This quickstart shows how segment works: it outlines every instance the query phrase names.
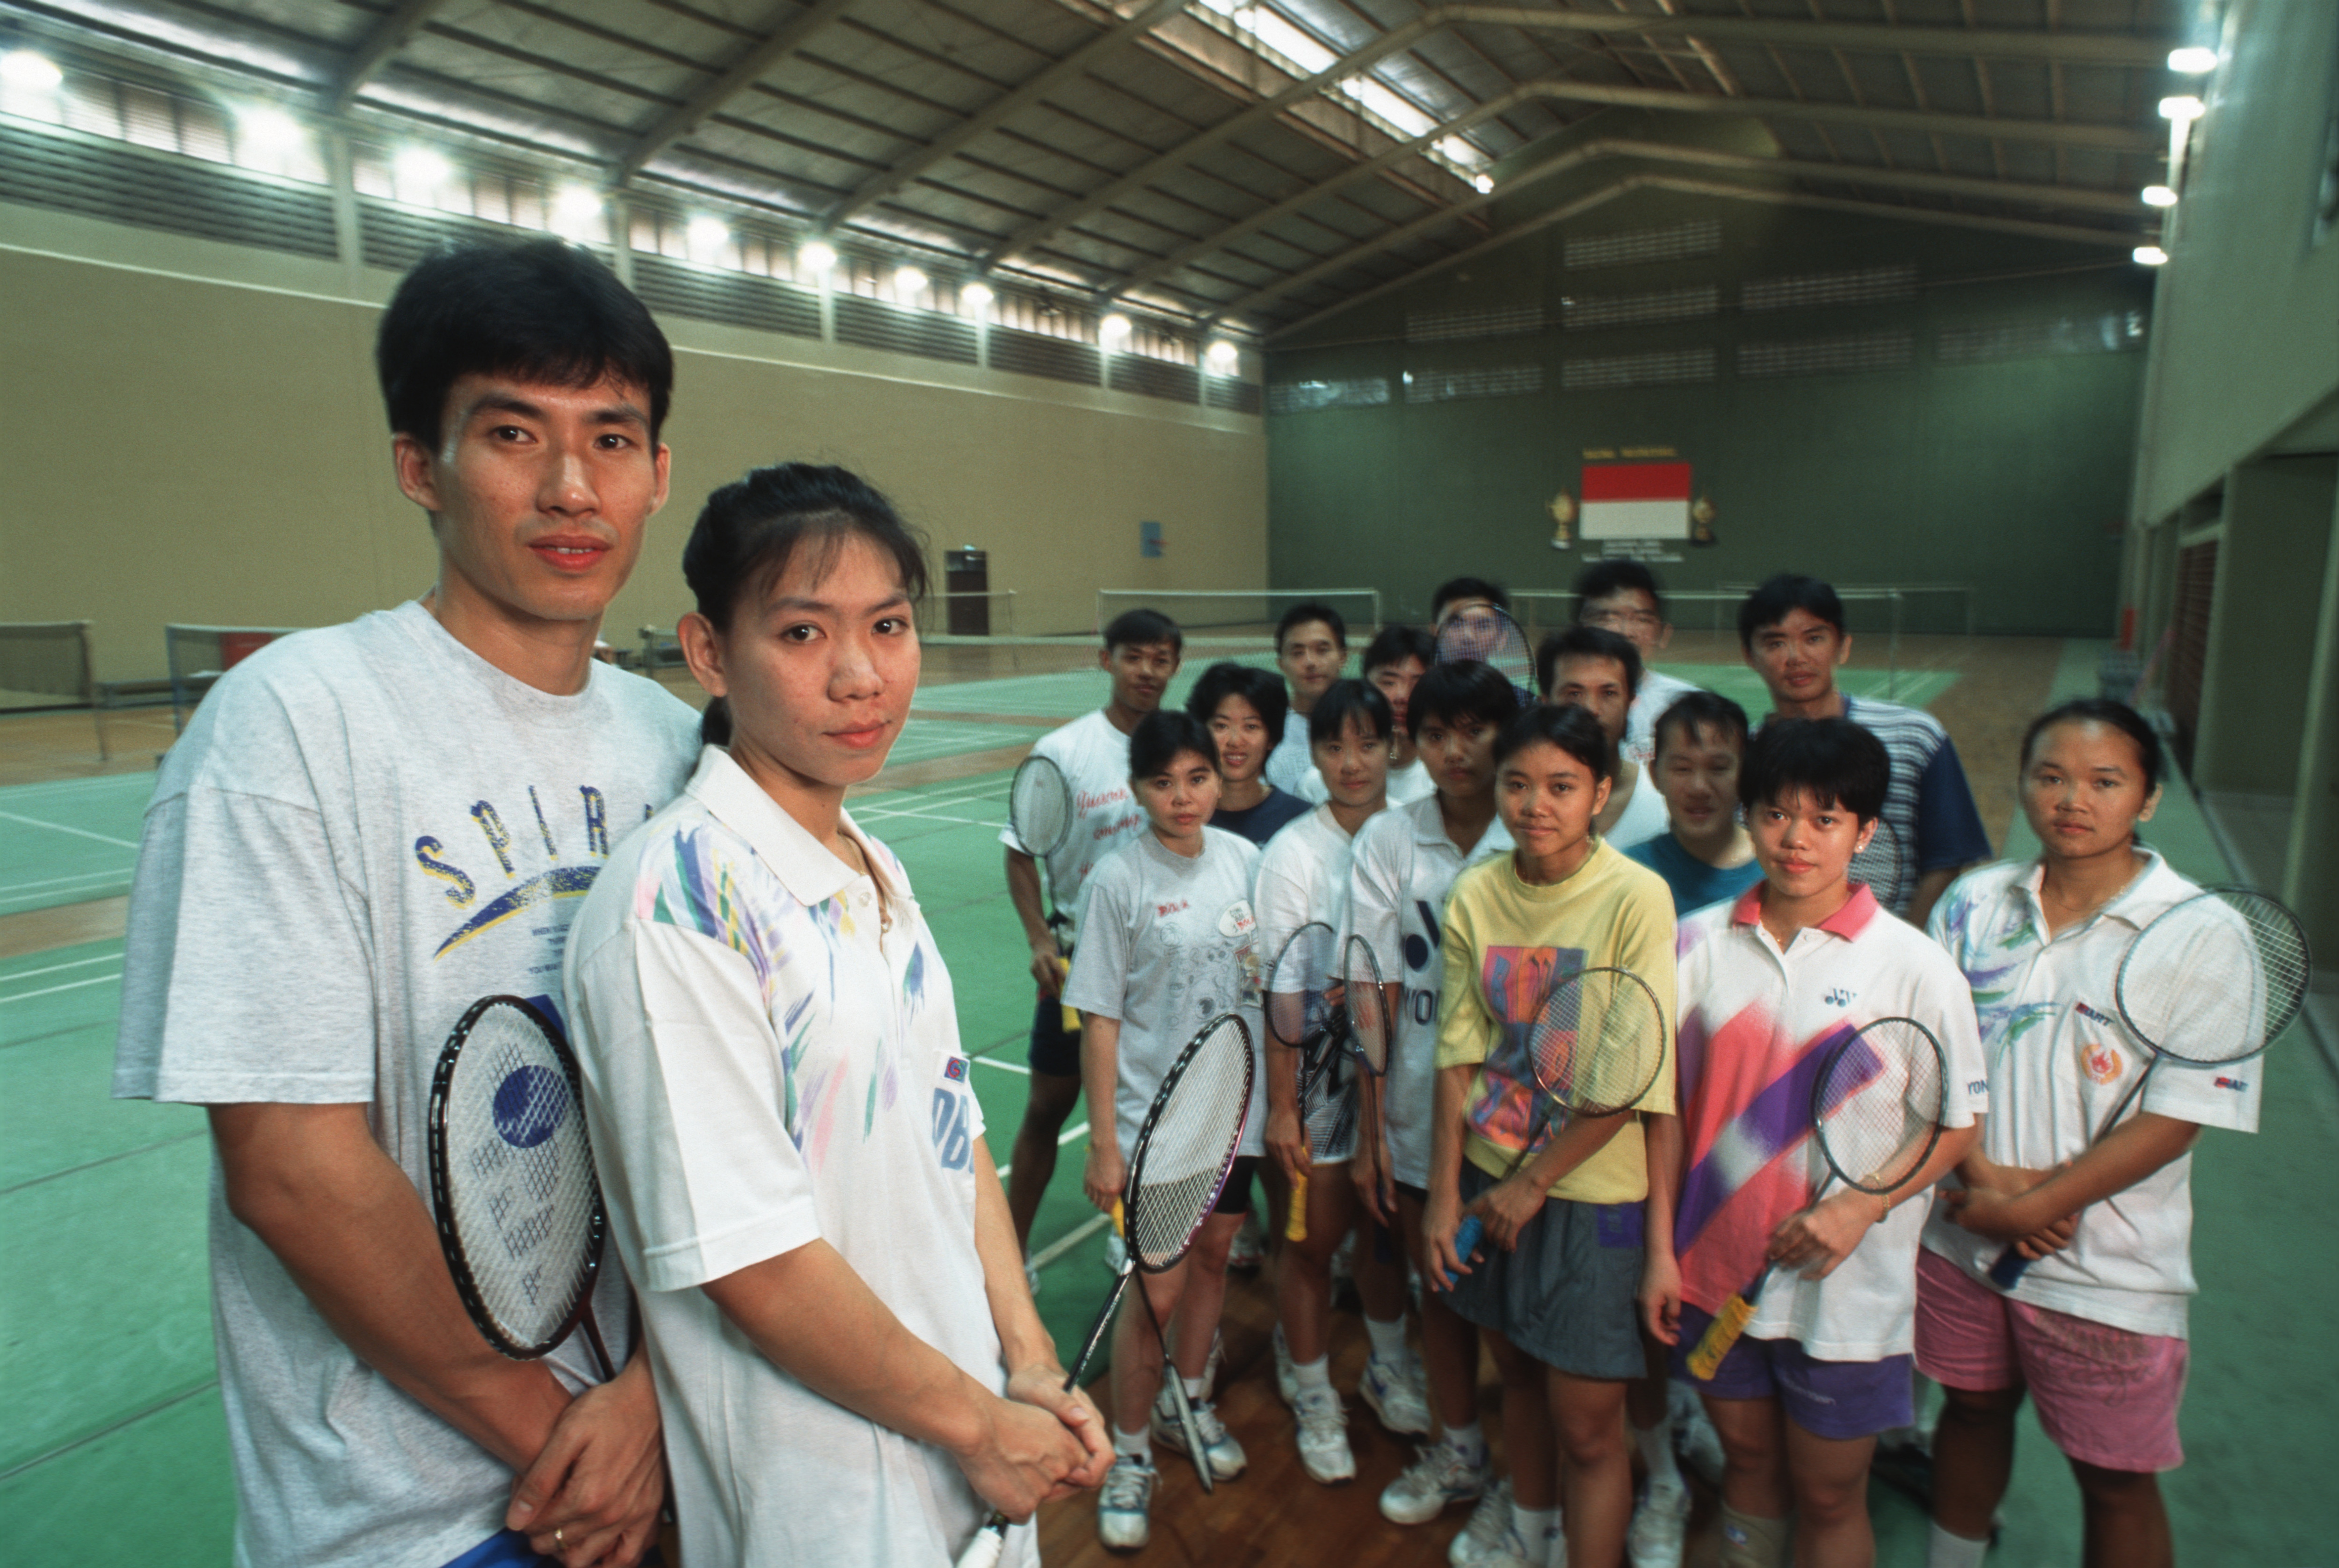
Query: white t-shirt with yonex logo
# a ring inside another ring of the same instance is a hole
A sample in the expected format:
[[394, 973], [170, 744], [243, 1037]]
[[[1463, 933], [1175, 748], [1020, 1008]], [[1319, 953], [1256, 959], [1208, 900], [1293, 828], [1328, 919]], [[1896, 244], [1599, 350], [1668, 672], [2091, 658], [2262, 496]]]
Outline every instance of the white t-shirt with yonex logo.
[[[1075, 926], [1086, 881], [1099, 863], [1143, 828], [1146, 819], [1130, 786], [1129, 739], [1099, 708], [1048, 734], [1033, 745], [1031, 754], [1049, 758], [1060, 768], [1074, 800], [1074, 819], [1062, 843], [1045, 860], [1050, 907], [1069, 926]], [[1010, 826], [1002, 829], [999, 842], [1019, 852], [1030, 853]]]
[[[2043, 1171], [2076, 1159], [2095, 1142], [2107, 1119], [2153, 1059], [2120, 1020], [2114, 984], [2128, 943], [2155, 917], [2201, 890], [2148, 849], [2146, 868], [2095, 917], [2048, 938], [2038, 893], [2044, 869], [2040, 862], [2000, 862], [1959, 877], [1934, 908], [1929, 927], [1971, 984], [1988, 1058], [1991, 1108], [1981, 1147], [1991, 1161]], [[2197, 1289], [2190, 1261], [2190, 1151], [2135, 1184], [2081, 1210], [2071, 1245], [2029, 1265], [2011, 1294], [2032, 1305], [2143, 1334], [2185, 1337], [2189, 1297]], [[2164, 1060], [2142, 1092], [2141, 1109], [2200, 1125], [2251, 1133], [2256, 1129], [2265, 1061], [2263, 1057], [2216, 1069]], [[1981, 1279], [2003, 1246], [1957, 1226], [1944, 1209], [1925, 1229], [1924, 1245]], [[2233, 999], [2204, 986], [2201, 1005], [2214, 1010], [2235, 1005]]]
[[1120, 1021], [1116, 1116], [1121, 1154], [1131, 1155], [1137, 1131], [1170, 1065], [1200, 1028], [1222, 1012], [1238, 1011], [1249, 1031], [1255, 1060], [1250, 1104], [1239, 1153], [1256, 1156], [1264, 1152], [1265, 1090], [1260, 986], [1263, 968], [1273, 955], [1261, 953], [1252, 901], [1258, 848], [1237, 835], [1206, 826], [1202, 853], [1190, 858], [1170, 851], [1149, 829], [1114, 853], [1089, 878], [1081, 917], [1081, 937], [1063, 998], [1068, 1006]]
[[[1320, 804], [1280, 831], [1263, 851], [1257, 873], [1256, 905], [1264, 976], [1270, 981], [1286, 942], [1305, 924], [1321, 922], [1333, 934], [1329, 971], [1314, 979], [1324, 985], [1341, 971], [1337, 940], [1347, 926], [1353, 836], [1338, 823], [1328, 804]], [[1327, 1130], [1345, 1120], [1354, 1129], [1355, 1064], [1345, 1057], [1322, 1080], [1330, 1091], [1319, 1095], [1307, 1121], [1311, 1146], [1324, 1149], [1320, 1159], [1328, 1163], [1352, 1157], [1354, 1136], [1328, 1140]]]
[[[351, 623], [281, 637], [242, 662], [213, 688], [163, 764], [145, 820], [131, 902], [114, 1094], [186, 1103], [364, 1104], [374, 1137], [429, 1203], [427, 1113], [433, 1070], [449, 1031], [482, 995], [518, 993], [559, 1016], [559, 969], [568, 924], [614, 844], [681, 789], [698, 750], [696, 715], [653, 682], [595, 662], [583, 693], [554, 696], [504, 675], [454, 639], [417, 601]], [[230, 1214], [215, 1171], [210, 1213], [212, 1288], [222, 1391], [239, 1486], [236, 1562], [257, 1568], [437, 1568], [501, 1529], [513, 1473], [360, 1360], [335, 1334], [265, 1243]], [[607, 1256], [595, 1304], [612, 1356], [627, 1354], [626, 1271]], [[572, 1390], [595, 1378], [577, 1336], [551, 1362]]]
[[1515, 843], [1496, 815], [1466, 856], [1447, 834], [1436, 795], [1384, 811], [1360, 827], [1352, 846], [1347, 932], [1362, 935], [1372, 947], [1387, 980], [1402, 981], [1403, 993], [1380, 1101], [1393, 1177], [1406, 1185], [1426, 1188], [1428, 1179], [1438, 1010], [1443, 983], [1442, 921], [1446, 896], [1463, 866], [1512, 851]]

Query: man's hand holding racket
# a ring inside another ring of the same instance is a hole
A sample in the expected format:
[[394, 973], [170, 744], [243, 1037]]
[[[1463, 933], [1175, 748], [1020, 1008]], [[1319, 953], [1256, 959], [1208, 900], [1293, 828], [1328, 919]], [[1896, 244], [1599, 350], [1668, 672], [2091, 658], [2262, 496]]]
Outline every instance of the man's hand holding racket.
[[1100, 1484], [1114, 1458], [1110, 1431], [1101, 1411], [1085, 1387], [1066, 1387], [1067, 1371], [1052, 1356], [1020, 1367], [1010, 1374], [1004, 1397], [1048, 1411], [1081, 1443], [1087, 1456], [1081, 1468], [1063, 1477], [1046, 1502]]
[[[952, 1457], [974, 1491], [993, 1508], [1010, 1519], [1028, 1518], [1042, 1504], [1074, 1494], [1095, 1482], [1081, 1479], [1097, 1470], [1092, 1439], [1061, 1411], [1044, 1405], [1012, 1382], [1004, 1397], [983, 1402], [982, 1422], [964, 1442], [952, 1445]], [[1099, 1435], [1104, 1425], [1091, 1405], [1081, 1413]], [[1104, 1442], [1107, 1467], [1110, 1462], [1110, 1442]]]
[[657, 1538], [665, 1486], [661, 1425], [647, 1358], [637, 1357], [608, 1383], [587, 1387], [567, 1405], [538, 1455], [515, 1484], [505, 1524], [528, 1534], [533, 1551], [558, 1558], [568, 1568], [629, 1568]]
[[1128, 1165], [1110, 1132], [1091, 1127], [1090, 1148], [1084, 1165], [1082, 1180], [1083, 1191], [1089, 1202], [1102, 1212], [1112, 1213], [1120, 1203], [1128, 1174]]
[[1870, 1228], [1884, 1218], [1890, 1207], [1884, 1197], [1850, 1188], [1842, 1188], [1814, 1204], [1785, 1217], [1773, 1230], [1767, 1256], [1775, 1266], [1799, 1271], [1807, 1279], [1827, 1278], [1856, 1248]]

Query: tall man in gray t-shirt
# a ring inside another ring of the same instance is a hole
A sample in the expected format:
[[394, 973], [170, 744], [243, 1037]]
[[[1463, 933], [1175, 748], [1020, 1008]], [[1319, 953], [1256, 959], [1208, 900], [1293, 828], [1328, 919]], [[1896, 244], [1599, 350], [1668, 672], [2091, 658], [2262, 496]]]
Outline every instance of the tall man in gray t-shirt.
[[211, 1208], [212, 1286], [222, 1393], [239, 1491], [236, 1561], [258, 1568], [525, 1564], [550, 1553], [567, 1568], [627, 1568], [654, 1536], [663, 1483], [659, 1421], [646, 1358], [631, 1359], [624, 1280], [607, 1257], [596, 1310], [624, 1370], [605, 1386], [568, 1346], [541, 1363], [506, 1361], [471, 1326], [432, 1229], [424, 1129], [431, 1070], [449, 1029], [478, 996], [511, 991], [554, 1009], [567, 924], [615, 839], [679, 790], [697, 750], [691, 711], [654, 684], [592, 660], [601, 615], [627, 576], [667, 486], [671, 351], [645, 308], [587, 252], [549, 240], [442, 252], [408, 275], [382, 320], [376, 347], [399, 488], [427, 512], [440, 556], [437, 584], [418, 601], [271, 644], [222, 678], [163, 763], [144, 825], [132, 900], [115, 1093], [208, 1106], [217, 1158]]

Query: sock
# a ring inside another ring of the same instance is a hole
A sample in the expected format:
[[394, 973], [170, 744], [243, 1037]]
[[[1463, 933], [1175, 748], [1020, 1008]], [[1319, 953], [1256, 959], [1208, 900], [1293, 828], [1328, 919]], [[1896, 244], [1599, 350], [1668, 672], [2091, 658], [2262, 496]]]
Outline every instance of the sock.
[[1989, 1544], [1988, 1539], [1971, 1540], [1951, 1533], [1936, 1522], [1930, 1525], [1927, 1568], [1982, 1568]]
[[1481, 1425], [1475, 1420], [1465, 1426], [1447, 1427], [1443, 1440], [1466, 1461], [1475, 1465], [1484, 1465], [1487, 1458], [1487, 1450]]
[[1742, 1514], [1725, 1504], [1722, 1511], [1722, 1550], [1717, 1561], [1720, 1568], [1783, 1568], [1788, 1560], [1790, 1521], [1786, 1519], [1767, 1519]]
[[1205, 1401], [1208, 1386], [1207, 1379], [1203, 1377], [1180, 1377], [1189, 1404], [1198, 1405]]
[[1292, 1370], [1297, 1386], [1303, 1393], [1312, 1389], [1330, 1387], [1327, 1356], [1322, 1356], [1311, 1362], [1304, 1363], [1294, 1361]]
[[1114, 1432], [1114, 1450], [1117, 1455], [1131, 1456], [1150, 1462], [1151, 1453], [1151, 1442], [1149, 1428], [1142, 1426], [1133, 1433], [1120, 1430], [1116, 1425]]
[[1521, 1541], [1532, 1553], [1559, 1523], [1559, 1512], [1556, 1508], [1537, 1510], [1525, 1508], [1514, 1502], [1512, 1508], [1512, 1524]]
[[1406, 1336], [1406, 1322], [1401, 1313], [1398, 1318], [1384, 1323], [1367, 1316], [1365, 1321], [1370, 1341], [1372, 1356], [1394, 1366], [1403, 1365], [1409, 1356]]
[[1661, 1487], [1682, 1488], [1683, 1483], [1673, 1451], [1670, 1419], [1662, 1417], [1655, 1425], [1646, 1428], [1633, 1427], [1635, 1443], [1646, 1466], [1652, 1492]]

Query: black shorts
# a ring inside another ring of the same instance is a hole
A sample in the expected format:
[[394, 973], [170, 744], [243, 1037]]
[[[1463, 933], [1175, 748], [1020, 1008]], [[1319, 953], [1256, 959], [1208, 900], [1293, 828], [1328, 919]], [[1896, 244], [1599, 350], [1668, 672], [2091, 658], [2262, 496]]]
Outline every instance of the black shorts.
[[1063, 1026], [1063, 1006], [1061, 995], [1039, 997], [1030, 1037], [1027, 1061], [1033, 1073], [1076, 1078], [1081, 1074], [1081, 1034], [1077, 1029], [1067, 1031]]
[[1416, 1186], [1400, 1181], [1396, 1181], [1392, 1184], [1398, 1194], [1426, 1208], [1428, 1195], [1426, 1188]]
[[1226, 1181], [1214, 1206], [1214, 1213], [1246, 1215], [1252, 1208], [1252, 1181], [1261, 1162], [1260, 1157], [1238, 1157], [1232, 1163]]

